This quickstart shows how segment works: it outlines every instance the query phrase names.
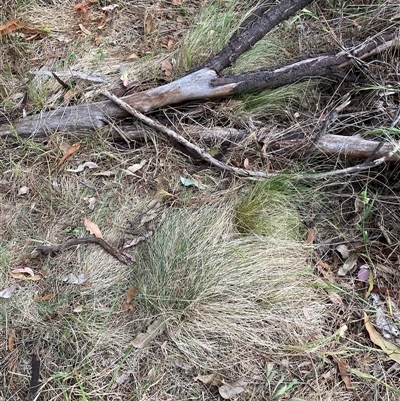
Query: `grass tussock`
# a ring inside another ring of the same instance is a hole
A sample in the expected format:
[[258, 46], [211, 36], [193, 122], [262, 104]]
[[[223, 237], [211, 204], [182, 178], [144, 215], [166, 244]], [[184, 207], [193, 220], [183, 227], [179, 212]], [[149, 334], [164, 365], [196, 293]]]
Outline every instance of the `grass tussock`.
[[[322, 339], [323, 331], [319, 325], [323, 304], [317, 305], [318, 294], [311, 288], [310, 271], [307, 267], [308, 251], [299, 241], [278, 239], [273, 236], [240, 236], [234, 228], [232, 208], [214, 206], [195, 210], [171, 211], [155, 234], [153, 241], [141, 247], [138, 259], [139, 272], [137, 285], [140, 302], [156, 316], [161, 315], [166, 317], [169, 337], [192, 364], [208, 371], [228, 373], [231, 368], [242, 371], [249, 362], [249, 350], [253, 350], [255, 358], [257, 353], [272, 349], [276, 352], [282, 352], [289, 346], [302, 346], [310, 340], [317, 330]], [[316, 306], [314, 320], [306, 322], [301, 317], [300, 305]]]
[[256, 184], [250, 187], [237, 206], [235, 217], [238, 229], [241, 233], [256, 234], [297, 241], [305, 236], [305, 228], [296, 209], [301, 204], [301, 199], [304, 195], [301, 188], [296, 188], [290, 180], [290, 176], [280, 175], [264, 182]]

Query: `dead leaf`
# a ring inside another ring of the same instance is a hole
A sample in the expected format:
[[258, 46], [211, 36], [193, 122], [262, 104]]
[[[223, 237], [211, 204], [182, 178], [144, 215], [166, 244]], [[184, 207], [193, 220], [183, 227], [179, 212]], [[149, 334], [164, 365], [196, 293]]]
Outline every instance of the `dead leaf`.
[[174, 47], [175, 43], [175, 42], [172, 38], [168, 38], [167, 47], [170, 50]]
[[123, 246], [123, 249], [125, 249], [136, 246], [136, 245], [152, 236], [154, 232], [151, 230], [142, 235], [133, 239], [132, 241], [128, 243]]
[[222, 383], [222, 381], [216, 373], [215, 373], [208, 375], [197, 376], [192, 380], [201, 382], [204, 384], [208, 384], [212, 386], [220, 386]]
[[345, 244], [341, 244], [336, 247], [336, 251], [340, 254], [343, 260], [346, 260], [349, 256], [350, 254], [348, 248]]
[[76, 144], [72, 144], [65, 153], [64, 153], [57, 166], [58, 167], [68, 158], [76, 152], [80, 148], [81, 144], [79, 143], [74, 143]]
[[400, 364], [400, 349], [394, 344], [388, 341], [381, 336], [375, 329], [370, 322], [369, 318], [364, 311], [364, 320], [365, 326], [369, 334], [370, 338], [372, 342], [380, 347], [389, 357], [391, 359]]
[[185, 20], [183, 16], [179, 15], [176, 19], [177, 22], [179, 23], [183, 23]]
[[25, 195], [26, 194], [29, 192], [29, 188], [26, 186], [22, 186], [18, 191], [17, 196]]
[[25, 23], [17, 19], [12, 19], [14, 20], [9, 21], [4, 24], [0, 26], [0, 37], [7, 35], [12, 32], [25, 27]]
[[81, 24], [79, 24], [79, 29], [80, 27], [81, 31], [87, 35], [91, 35], [91, 32], [87, 29]]
[[87, 275], [83, 274], [81, 274], [77, 276], [75, 274], [71, 273], [69, 273], [62, 278], [62, 281], [72, 284], [75, 284], [80, 285], [84, 283], [88, 280], [89, 277]]
[[147, 162], [147, 160], [145, 159], [140, 162], [141, 163], [135, 164], [127, 168], [127, 170], [131, 173], [135, 173], [143, 167]]
[[120, 78], [124, 86], [124, 87], [128, 87], [130, 83], [130, 81], [128, 73], [124, 65], [120, 65], [121, 76]]
[[129, 56], [124, 57], [124, 61], [128, 61], [134, 59], [138, 59], [139, 57], [136, 53], [132, 53], [128, 55]]
[[133, 347], [141, 349], [146, 348], [153, 339], [164, 331], [166, 324], [164, 317], [161, 316], [157, 319], [150, 325], [145, 333], [139, 333], [131, 343], [130, 343]]
[[164, 73], [166, 77], [170, 77], [172, 74], [172, 72], [173, 68], [171, 63], [166, 59], [161, 63], [161, 69]]
[[310, 244], [314, 242], [315, 236], [315, 230], [311, 228], [308, 228], [307, 236], [306, 240], [306, 244]]
[[100, 168], [99, 167], [96, 163], [92, 162], [86, 162], [80, 165], [75, 169], [68, 169], [65, 171], [69, 172], [78, 173], [83, 171], [86, 167], [90, 169], [96, 168]]
[[180, 6], [182, 6], [182, 0], [172, 0], [173, 5]]
[[41, 297], [40, 300], [42, 301], [46, 301], [44, 302], [51, 300], [53, 298], [53, 294], [49, 294], [51, 293], [47, 294]]
[[10, 352], [14, 350], [15, 348], [15, 342], [16, 338], [15, 329], [10, 329], [8, 339], [8, 349]]
[[90, 210], [93, 210], [96, 202], [98, 200], [94, 197], [85, 197], [82, 199], [88, 202], [88, 206]]
[[84, 4], [83, 3], [79, 3], [74, 6], [75, 11], [76, 10], [82, 12], [83, 16], [83, 19], [86, 20], [88, 19], [88, 13], [86, 8]]
[[117, 4], [113, 4], [106, 6], [102, 7], [102, 10], [105, 11], [111, 11], [115, 10], [118, 6]]
[[194, 366], [189, 364], [182, 359], [180, 358], [178, 358], [174, 360], [174, 365], [183, 370], [186, 375], [190, 375], [192, 374], [194, 370]]
[[144, 33], [147, 35], [151, 33], [153, 31], [154, 27], [153, 16], [149, 13], [147, 13], [144, 20]]
[[73, 310], [74, 313], [81, 313], [83, 310], [83, 306], [81, 305], [77, 305]]
[[347, 364], [343, 361], [334, 356], [333, 357], [334, 362], [338, 365], [339, 372], [342, 379], [345, 385], [347, 390], [352, 390], [353, 388], [352, 384], [351, 383], [350, 375], [347, 366]]
[[339, 294], [338, 294], [335, 292], [329, 292], [328, 295], [333, 304], [339, 305], [343, 312], [346, 309], [342, 299]]
[[14, 273], [10, 272], [10, 274], [13, 278], [23, 280], [33, 281], [37, 281], [42, 279], [42, 276], [40, 275], [28, 276], [23, 273]]
[[0, 298], [2, 298], [6, 299], [11, 298], [12, 295], [14, 291], [17, 287], [18, 286], [14, 284], [7, 288], [1, 291], [0, 292]]
[[248, 158], [245, 158], [244, 162], [243, 163], [243, 167], [247, 170], [251, 170], [250, 163]]
[[25, 268], [20, 268], [14, 269], [13, 268], [12, 273], [26, 273], [33, 277], [35, 275], [32, 269], [28, 267], [23, 267]]
[[238, 395], [243, 392], [247, 384], [247, 383], [244, 378], [243, 378], [231, 383], [222, 385], [218, 390], [221, 397], [225, 399], [230, 399], [234, 398]]
[[123, 311], [127, 311], [132, 310], [134, 309], [134, 305], [132, 303], [135, 297], [136, 293], [136, 288], [132, 286], [128, 289], [125, 300], [122, 304], [121, 307]]
[[86, 229], [93, 235], [98, 238], [103, 238], [102, 234], [97, 224], [91, 221], [85, 217], [84, 220], [84, 224]]
[[352, 252], [345, 262], [341, 268], [339, 268], [338, 273], [339, 276], [344, 276], [352, 270], [353, 270], [357, 263], [358, 257], [357, 253], [353, 252]]

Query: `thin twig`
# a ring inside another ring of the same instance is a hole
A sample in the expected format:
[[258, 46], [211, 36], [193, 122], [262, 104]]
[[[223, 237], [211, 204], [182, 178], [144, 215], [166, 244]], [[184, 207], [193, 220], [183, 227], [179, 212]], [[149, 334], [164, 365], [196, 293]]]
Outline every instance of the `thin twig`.
[[114, 102], [122, 109], [126, 111], [145, 124], [155, 129], [164, 134], [169, 138], [179, 143], [196, 154], [204, 160], [214, 166], [220, 169], [231, 172], [239, 176], [246, 177], [267, 178], [273, 175], [258, 171], [251, 171], [227, 165], [214, 158], [205, 150], [190, 142], [174, 131], [136, 110], [119, 98], [107, 91], [102, 93], [110, 100]]

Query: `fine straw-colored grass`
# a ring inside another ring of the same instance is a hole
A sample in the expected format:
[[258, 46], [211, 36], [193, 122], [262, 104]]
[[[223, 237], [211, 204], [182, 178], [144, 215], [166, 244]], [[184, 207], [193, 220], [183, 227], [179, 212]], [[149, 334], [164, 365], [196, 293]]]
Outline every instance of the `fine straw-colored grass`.
[[[247, 383], [238, 399], [259, 401], [284, 399], [322, 401], [373, 400], [398, 400], [397, 379], [390, 359], [370, 343], [361, 318], [366, 302], [347, 277], [346, 286], [319, 280], [313, 272], [313, 257], [322, 257], [305, 244], [305, 230], [298, 212], [319, 196], [300, 187], [289, 173], [261, 183], [250, 183], [210, 168], [204, 169], [154, 132], [142, 142], [128, 144], [114, 140], [107, 130], [87, 133], [51, 133], [44, 143], [12, 136], [0, 142], [0, 291], [16, 284], [11, 298], [0, 298], [0, 401], [26, 401], [31, 374], [30, 358], [34, 352], [41, 359], [39, 399], [56, 401], [179, 400], [219, 400], [218, 386], [241, 379]], [[116, 14], [99, 30], [102, 12], [100, 3], [90, 3], [88, 21], [75, 8], [75, 1], [5, 0], [0, 8], [0, 25], [16, 17], [35, 27], [47, 29], [48, 35], [28, 40], [29, 35], [18, 32], [1, 37], [0, 78], [1, 121], [8, 121], [43, 110], [65, 106], [65, 91], [53, 77], [31, 75], [44, 67], [54, 72], [73, 70], [104, 77], [106, 84], [65, 78], [78, 92], [71, 103], [96, 102], [103, 87], [123, 93], [120, 65], [126, 68], [130, 81], [139, 83], [131, 91], [139, 91], [162, 84], [180, 76], [223, 48], [230, 36], [256, 5], [241, 1], [169, 2], [121, 0]], [[389, 86], [380, 82], [383, 70], [393, 64], [393, 77], [397, 77], [395, 52], [377, 63], [363, 64], [363, 79], [341, 83], [333, 77], [321, 84], [305, 82], [221, 102], [165, 110], [166, 120], [207, 128], [211, 125], [243, 129], [251, 116], [257, 130], [276, 132], [278, 136], [295, 128], [308, 134], [318, 132], [321, 116], [350, 92], [357, 95], [351, 106], [380, 107], [391, 95], [380, 96]], [[224, 73], [236, 73], [281, 63], [296, 57], [346, 46], [398, 22], [398, 1], [325, 1], [315, 3], [272, 31]], [[57, 244], [89, 234], [82, 223], [85, 216], [98, 224], [106, 240], [116, 248], [123, 237], [129, 241], [151, 229], [154, 235], [128, 251], [137, 261], [123, 265], [95, 245], [84, 245], [50, 256], [33, 257], [32, 252], [38, 244]], [[281, 169], [279, 155], [261, 155], [261, 145], [250, 139], [230, 147], [222, 160], [242, 165], [248, 156], [251, 168], [271, 167], [272, 173]], [[158, 217], [143, 226], [136, 225], [149, 202], [165, 194]], [[159, 320], [165, 327], [143, 348], [137, 348], [137, 338]], [[37, 281], [13, 279], [9, 271], [27, 266], [43, 277]], [[347, 364], [355, 392], [348, 391], [339, 375], [336, 357]], [[57, 168], [58, 163], [70, 143], [80, 142], [82, 148]], [[182, 187], [180, 177], [193, 177], [205, 184], [205, 189]], [[96, 162], [100, 168], [76, 173], [67, 172], [85, 161]], [[88, 280], [79, 285], [63, 280], [67, 274], [82, 275]], [[172, 77], [165, 77], [160, 64], [167, 57], [173, 67]], [[326, 238], [324, 220], [315, 226], [316, 240]], [[132, 176], [122, 170], [145, 160], [144, 166]], [[343, 212], [335, 202], [328, 204], [329, 213], [337, 215]], [[130, 309], [123, 306], [128, 293], [134, 293]], [[361, 89], [373, 65], [377, 72]], [[327, 159], [318, 168], [334, 168]], [[389, 131], [367, 133], [381, 137]], [[95, 198], [94, 208], [89, 207], [89, 198]], [[30, 191], [17, 195], [25, 185]], [[114, 175], [94, 175], [104, 171]]]

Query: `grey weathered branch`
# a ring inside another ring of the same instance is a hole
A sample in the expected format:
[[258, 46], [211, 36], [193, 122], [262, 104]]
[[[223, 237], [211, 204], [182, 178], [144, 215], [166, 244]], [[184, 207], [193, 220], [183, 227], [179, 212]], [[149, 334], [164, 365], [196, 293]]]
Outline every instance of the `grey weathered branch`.
[[[140, 112], [147, 113], [165, 106], [182, 103], [194, 100], [203, 100], [228, 97], [249, 90], [259, 90], [267, 88], [273, 88], [295, 82], [305, 78], [318, 78], [332, 74], [349, 65], [355, 60], [360, 60], [399, 44], [400, 40], [398, 30], [381, 36], [368, 39], [358, 46], [329, 54], [318, 55], [286, 65], [231, 76], [219, 77], [215, 71], [208, 68], [204, 68], [168, 84], [142, 92], [133, 94], [123, 98], [124, 102]], [[109, 120], [126, 118], [129, 114], [110, 101], [101, 102], [61, 108], [22, 119], [14, 123], [12, 127], [5, 125], [0, 125], [0, 138], [16, 133], [22, 137], [42, 137], [53, 131], [83, 131], [102, 128], [107, 125]]]

